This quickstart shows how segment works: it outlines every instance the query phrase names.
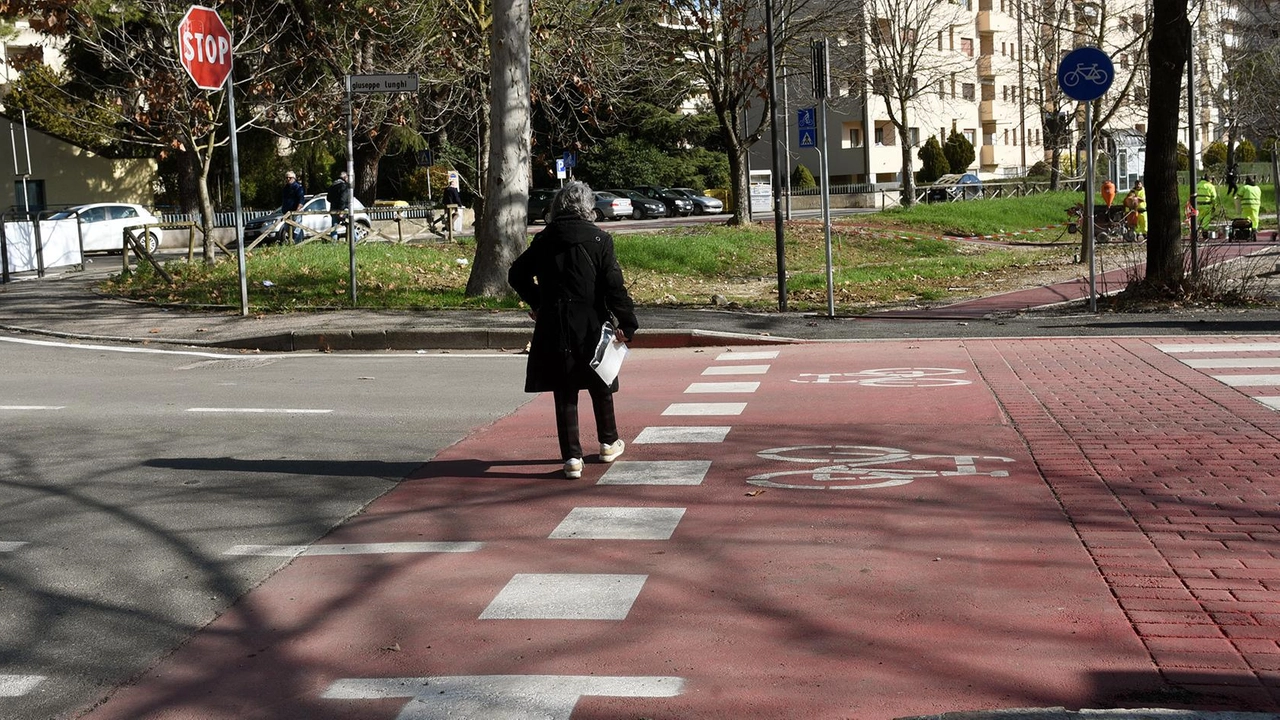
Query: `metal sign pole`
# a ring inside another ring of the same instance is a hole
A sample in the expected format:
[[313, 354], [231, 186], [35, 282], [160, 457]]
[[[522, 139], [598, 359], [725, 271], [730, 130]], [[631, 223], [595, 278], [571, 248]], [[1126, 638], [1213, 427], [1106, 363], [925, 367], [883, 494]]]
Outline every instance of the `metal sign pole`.
[[346, 80], [346, 121], [348, 182], [347, 195], [347, 236], [349, 248], [349, 278], [351, 303], [354, 308], [357, 303], [355, 235], [354, 230], [354, 185], [355, 181], [353, 151], [353, 113], [352, 90], [352, 75], [347, 75]]
[[238, 251], [237, 257], [242, 316], [247, 317], [249, 313], [247, 282], [245, 246], [243, 229], [244, 225], [240, 185], [240, 177], [238, 156], [237, 129], [233, 87], [233, 75], [229, 71], [225, 82], [229, 119], [229, 134], [233, 177], [234, 199], [234, 220]]
[[1092, 111], [1092, 101], [1085, 101], [1085, 116], [1087, 151], [1086, 159], [1086, 185], [1085, 194], [1086, 222], [1090, 269], [1090, 311], [1097, 313], [1096, 282], [1096, 247], [1094, 205], [1094, 187], [1095, 153], [1093, 142]]

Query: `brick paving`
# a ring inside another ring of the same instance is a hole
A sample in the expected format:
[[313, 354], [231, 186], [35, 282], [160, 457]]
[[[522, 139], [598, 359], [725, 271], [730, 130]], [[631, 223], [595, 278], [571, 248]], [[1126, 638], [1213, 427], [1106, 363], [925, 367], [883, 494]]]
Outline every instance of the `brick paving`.
[[1008, 414], [1021, 431], [1040, 470], [1166, 682], [1191, 694], [1220, 696], [1255, 710], [1280, 710], [1280, 432], [1280, 414], [1137, 339], [1066, 339], [1042, 342], [968, 341], [971, 354]]

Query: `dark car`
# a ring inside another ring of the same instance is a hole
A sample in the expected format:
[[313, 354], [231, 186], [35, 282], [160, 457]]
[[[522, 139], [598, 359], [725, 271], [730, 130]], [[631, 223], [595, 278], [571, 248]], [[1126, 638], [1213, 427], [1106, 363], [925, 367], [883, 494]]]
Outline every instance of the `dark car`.
[[621, 197], [630, 198], [633, 209], [631, 217], [635, 219], [656, 218], [666, 217], [668, 212], [665, 204], [658, 200], [649, 198], [634, 190], [620, 189], [608, 189], [604, 191]]
[[667, 215], [672, 216], [686, 216], [692, 214], [695, 210], [693, 202], [679, 193], [674, 192], [667, 188], [659, 186], [644, 185], [631, 188], [645, 197], [661, 201], [667, 208]]
[[536, 188], [530, 190], [527, 209], [527, 222], [531, 225], [537, 221], [550, 222], [550, 208], [551, 202], [557, 190], [556, 189]]
[[719, 199], [698, 193], [690, 188], [672, 188], [672, 192], [683, 196], [693, 203], [693, 213], [698, 215], [705, 214], [715, 214], [723, 211], [723, 203]]

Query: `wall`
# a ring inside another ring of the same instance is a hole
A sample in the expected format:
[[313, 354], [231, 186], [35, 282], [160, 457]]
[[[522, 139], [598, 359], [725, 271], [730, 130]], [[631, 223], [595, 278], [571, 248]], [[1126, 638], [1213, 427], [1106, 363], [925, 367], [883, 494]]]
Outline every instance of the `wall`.
[[0, 133], [7, 133], [13, 139], [0, 138], [0, 192], [0, 209], [21, 206], [21, 185], [14, 174], [14, 148], [18, 155], [17, 170], [27, 170], [27, 153], [29, 147], [31, 180], [44, 180], [46, 208], [55, 208], [84, 203], [108, 201], [133, 202], [149, 207], [154, 204], [154, 187], [157, 177], [157, 165], [153, 159], [110, 159], [67, 143], [33, 129], [27, 128], [25, 144], [21, 121], [14, 122], [0, 119]]

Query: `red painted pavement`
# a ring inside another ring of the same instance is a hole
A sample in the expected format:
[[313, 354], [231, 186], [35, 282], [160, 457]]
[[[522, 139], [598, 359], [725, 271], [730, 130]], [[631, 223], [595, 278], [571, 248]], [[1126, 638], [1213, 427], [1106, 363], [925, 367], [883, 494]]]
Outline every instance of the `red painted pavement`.
[[[625, 367], [619, 405], [624, 439], [631, 441], [647, 426], [732, 425], [723, 444], [630, 445], [620, 462], [703, 459], [712, 462], [703, 484], [683, 486], [596, 486], [606, 467], [589, 461], [582, 481], [560, 480], [549, 398], [543, 397], [452, 447], [322, 543], [467, 540], [486, 543], [480, 553], [297, 558], [164, 662], [86, 717], [93, 718], [396, 719], [407, 699], [331, 700], [320, 696], [337, 679], [519, 674], [682, 677], [684, 691], [672, 698], [581, 698], [573, 719], [674, 718], [881, 719], [965, 709], [1064, 706], [1280, 710], [1277, 675], [1280, 664], [1280, 510], [1280, 424], [1275, 413], [1135, 338], [855, 343], [785, 346], [774, 360], [719, 360], [720, 349], [637, 351]], [[648, 575], [643, 588], [623, 620], [479, 620], [480, 614], [515, 573], [611, 573]], [[669, 540], [550, 540], [547, 536], [574, 507], [686, 507], [684, 516]], [[662, 416], [671, 402], [746, 402], [740, 417]], [[969, 383], [900, 388], [886, 368], [935, 368], [923, 376]], [[758, 382], [756, 392], [686, 394], [691, 382]], [[903, 479], [916, 471], [908, 483], [861, 489], [787, 489], [749, 484], [870, 485]], [[765, 375], [704, 376], [704, 368], [770, 364]], [[904, 451], [877, 467], [857, 466], [870, 446]], [[832, 459], [802, 464], [761, 456], [767, 449], [798, 448], [777, 454]]]

